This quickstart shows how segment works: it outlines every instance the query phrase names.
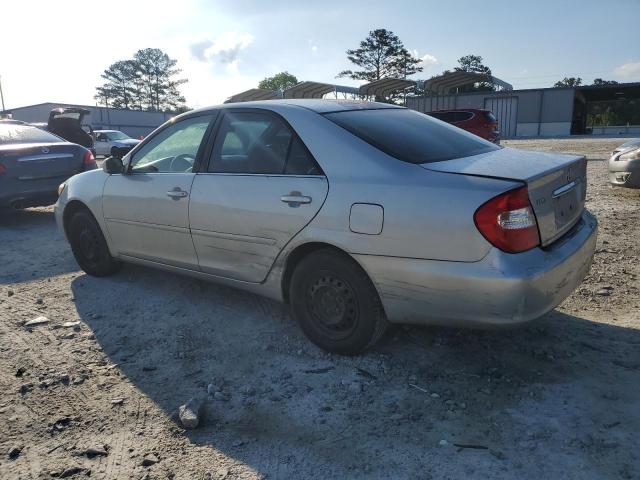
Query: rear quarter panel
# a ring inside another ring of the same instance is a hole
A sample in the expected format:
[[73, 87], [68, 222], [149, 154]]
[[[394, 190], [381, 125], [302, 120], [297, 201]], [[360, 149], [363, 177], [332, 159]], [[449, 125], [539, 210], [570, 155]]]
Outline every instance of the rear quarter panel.
[[[415, 165], [397, 160], [373, 147], [316, 113], [297, 108], [286, 113], [286, 117], [305, 143], [327, 175], [329, 183], [329, 194], [319, 214], [290, 244], [289, 248], [311, 241], [327, 242], [354, 254], [378, 255], [466, 262], [478, 261], [486, 255], [491, 247], [475, 227], [473, 216], [479, 206], [497, 194], [520, 185], [516, 182], [430, 171]], [[384, 212], [383, 229], [379, 235], [356, 233], [349, 229], [349, 217], [351, 208], [354, 203], [369, 203], [382, 205]]]

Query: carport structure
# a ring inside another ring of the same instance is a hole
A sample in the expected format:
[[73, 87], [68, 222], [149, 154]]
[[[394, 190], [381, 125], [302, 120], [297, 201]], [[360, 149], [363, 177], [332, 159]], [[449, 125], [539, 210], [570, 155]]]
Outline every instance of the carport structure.
[[278, 91], [254, 88], [234, 95], [228, 98], [225, 103], [278, 99], [278, 98], [297, 99], [324, 98], [331, 95], [335, 98], [380, 99], [389, 97], [394, 94], [403, 92], [416, 86], [416, 82], [411, 80], [392, 78], [385, 78], [357, 87], [310, 81], [304, 81], [282, 91]]

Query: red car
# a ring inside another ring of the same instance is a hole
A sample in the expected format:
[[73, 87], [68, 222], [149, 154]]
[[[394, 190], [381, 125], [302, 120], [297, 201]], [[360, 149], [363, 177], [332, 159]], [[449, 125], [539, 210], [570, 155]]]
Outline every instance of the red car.
[[493, 143], [500, 144], [500, 132], [498, 129], [498, 122], [495, 116], [490, 110], [480, 109], [457, 109], [453, 110], [442, 110], [427, 112], [428, 115], [463, 129]]

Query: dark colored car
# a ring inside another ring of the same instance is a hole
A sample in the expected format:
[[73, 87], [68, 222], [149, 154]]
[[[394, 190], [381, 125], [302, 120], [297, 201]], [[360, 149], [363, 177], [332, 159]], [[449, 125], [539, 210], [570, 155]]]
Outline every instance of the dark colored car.
[[427, 112], [428, 115], [463, 129], [493, 143], [500, 144], [500, 133], [497, 119], [491, 111], [483, 109], [456, 109], [454, 110], [443, 110]]
[[87, 109], [76, 107], [66, 107], [64, 108], [55, 108], [50, 113], [47, 125], [47, 130], [52, 133], [68, 141], [82, 146], [92, 151], [95, 157], [94, 142], [92, 134], [86, 132], [83, 128], [82, 120], [86, 115], [90, 113]]
[[0, 122], [0, 210], [50, 205], [56, 202], [59, 185], [70, 177], [78, 173], [96, 168], [96, 163], [92, 152], [83, 146], [68, 142], [48, 132], [32, 126], [5, 122]]

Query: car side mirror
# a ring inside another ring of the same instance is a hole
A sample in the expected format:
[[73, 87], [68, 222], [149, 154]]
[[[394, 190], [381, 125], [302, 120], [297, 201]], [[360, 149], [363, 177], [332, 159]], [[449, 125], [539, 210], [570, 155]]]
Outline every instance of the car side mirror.
[[124, 167], [121, 159], [113, 156], [109, 156], [104, 162], [103, 165], [103, 169], [106, 173], [110, 175], [115, 174], [122, 174], [124, 171]]

